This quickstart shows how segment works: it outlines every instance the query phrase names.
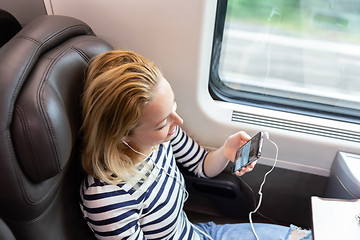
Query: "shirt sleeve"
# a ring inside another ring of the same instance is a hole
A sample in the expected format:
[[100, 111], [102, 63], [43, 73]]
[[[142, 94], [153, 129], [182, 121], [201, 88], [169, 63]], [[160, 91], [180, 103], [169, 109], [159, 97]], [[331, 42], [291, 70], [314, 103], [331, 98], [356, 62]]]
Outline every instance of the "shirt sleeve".
[[140, 210], [139, 208], [141, 201], [140, 199], [135, 199], [127, 192], [114, 185], [100, 185], [95, 182], [92, 184], [87, 186], [82, 186], [81, 194], [82, 196], [81, 207], [85, 218], [88, 224], [98, 239], [104, 239], [108, 240], [119, 239], [127, 239], [132, 240], [145, 239], [144, 235], [140, 227], [139, 220], [139, 214]]
[[199, 177], [207, 178], [207, 177], [204, 171], [204, 161], [209, 151], [206, 150], [184, 132], [181, 127], [177, 127], [177, 131], [171, 141], [174, 156], [177, 162], [181, 164], [185, 169]]

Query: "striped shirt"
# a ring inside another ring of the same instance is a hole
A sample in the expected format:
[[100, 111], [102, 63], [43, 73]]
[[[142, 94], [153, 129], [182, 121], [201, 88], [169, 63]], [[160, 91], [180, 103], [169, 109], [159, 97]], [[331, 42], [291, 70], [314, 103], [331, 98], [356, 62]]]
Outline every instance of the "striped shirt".
[[[145, 181], [136, 181], [136, 185], [129, 183], [113, 185], [102, 182], [93, 177], [89, 176], [83, 181], [80, 193], [81, 197], [80, 206], [84, 216], [88, 224], [98, 239], [201, 239], [188, 219], [183, 209], [184, 201], [186, 200], [185, 185], [183, 177], [176, 164], [177, 161], [188, 170], [200, 177], [206, 177], [203, 167], [203, 162], [208, 152], [201, 147], [183, 131], [179, 126], [173, 138], [170, 142], [160, 144], [159, 148], [153, 151], [145, 161], [151, 166], [151, 172]], [[143, 173], [147, 172], [146, 167], [139, 168]]]

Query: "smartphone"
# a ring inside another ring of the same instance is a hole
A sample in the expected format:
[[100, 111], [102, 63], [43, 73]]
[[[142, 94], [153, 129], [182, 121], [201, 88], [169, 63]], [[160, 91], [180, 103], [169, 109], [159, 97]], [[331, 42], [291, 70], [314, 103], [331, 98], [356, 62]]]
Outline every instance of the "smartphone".
[[262, 132], [257, 133], [257, 134], [241, 147], [237, 150], [234, 163], [233, 172], [234, 173], [244, 167], [247, 166], [256, 160], [261, 156], [261, 152], [263, 141], [263, 132]]

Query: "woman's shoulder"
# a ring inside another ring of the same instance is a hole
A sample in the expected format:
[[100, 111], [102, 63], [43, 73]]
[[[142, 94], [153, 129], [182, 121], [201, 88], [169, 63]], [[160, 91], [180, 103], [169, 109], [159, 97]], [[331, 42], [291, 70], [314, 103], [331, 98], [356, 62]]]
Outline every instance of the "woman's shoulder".
[[90, 195], [97, 196], [97, 198], [104, 198], [118, 196], [116, 197], [137, 198], [145, 192], [149, 184], [144, 184], [144, 182], [131, 182], [115, 184], [110, 184], [100, 180], [92, 176], [88, 175], [83, 181], [81, 185], [82, 190], [84, 195]]
[[114, 211], [124, 211], [120, 209], [129, 209], [127, 208], [137, 209], [141, 208], [141, 202], [144, 197], [141, 193], [133, 188], [126, 188], [126, 184], [117, 184], [119, 185], [109, 184], [105, 183], [89, 175], [83, 182], [81, 187], [80, 196], [80, 203], [83, 209], [92, 214], [103, 213], [107, 212], [110, 209]]
[[84, 193], [88, 195], [96, 195], [100, 197], [102, 196], [100, 195], [104, 195], [104, 197], [110, 194], [113, 195], [127, 195], [132, 193], [133, 192], [131, 188], [126, 187], [126, 184], [120, 184], [114, 185], [116, 184], [110, 184], [100, 180], [92, 176], [88, 175], [84, 178], [84, 179], [81, 185], [82, 188]]

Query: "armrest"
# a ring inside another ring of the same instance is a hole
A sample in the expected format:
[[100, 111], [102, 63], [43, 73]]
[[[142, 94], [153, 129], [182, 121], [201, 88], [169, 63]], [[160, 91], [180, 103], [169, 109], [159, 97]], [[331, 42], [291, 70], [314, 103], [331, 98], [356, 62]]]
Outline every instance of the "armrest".
[[189, 200], [197, 195], [201, 197], [205, 200], [209, 200], [213, 202], [220, 210], [223, 216], [227, 217], [242, 218], [247, 218], [250, 211], [250, 197], [249, 192], [244, 186], [240, 179], [236, 176], [231, 174], [228, 169], [224, 170], [222, 173], [215, 177], [206, 179], [197, 177], [179, 166], [180, 169], [184, 176], [187, 189], [189, 193]]

